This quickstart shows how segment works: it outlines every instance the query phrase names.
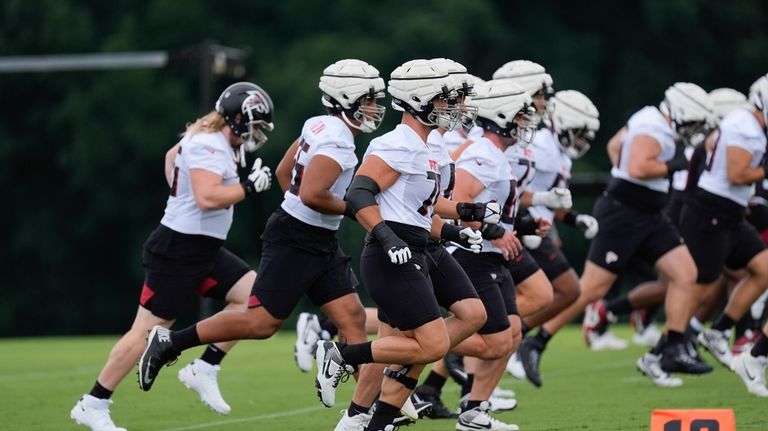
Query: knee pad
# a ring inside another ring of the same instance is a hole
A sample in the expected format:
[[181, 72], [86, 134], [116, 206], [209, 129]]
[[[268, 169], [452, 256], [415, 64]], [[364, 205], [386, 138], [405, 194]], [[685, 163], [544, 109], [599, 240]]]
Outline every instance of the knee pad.
[[410, 390], [414, 390], [417, 386], [418, 380], [405, 375], [410, 371], [410, 365], [404, 365], [402, 369], [397, 371], [393, 370], [388, 367], [384, 369], [384, 375], [397, 381]]

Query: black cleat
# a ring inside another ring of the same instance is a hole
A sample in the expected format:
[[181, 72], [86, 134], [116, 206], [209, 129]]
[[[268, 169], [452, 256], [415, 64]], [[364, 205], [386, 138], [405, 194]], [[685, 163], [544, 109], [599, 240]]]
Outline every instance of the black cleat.
[[540, 372], [540, 362], [543, 349], [535, 339], [531, 337], [525, 337], [518, 348], [517, 353], [518, 357], [522, 364], [525, 371], [526, 377], [535, 387], [542, 387], [542, 382]]
[[669, 344], [663, 350], [660, 362], [661, 368], [665, 372], [670, 373], [677, 372], [694, 375], [699, 375], [706, 374], [713, 371], [713, 367], [708, 364], [701, 359], [697, 352], [695, 356], [691, 355], [690, 349], [696, 350], [695, 346], [690, 345], [684, 341], [683, 343]]
[[453, 412], [445, 406], [440, 397], [440, 392], [433, 387], [421, 385], [415, 389], [412, 395], [415, 403], [416, 401], [423, 402], [428, 402], [432, 404], [432, 409], [426, 416], [433, 419], [457, 418], [458, 414]]
[[463, 356], [458, 355], [454, 353], [448, 352], [443, 359], [446, 367], [451, 377], [459, 386], [463, 386], [467, 380], [467, 374], [464, 369]]
[[170, 338], [170, 329], [155, 325], [151, 330], [148, 337], [147, 346], [138, 363], [138, 367], [139, 387], [146, 392], [150, 390], [158, 373], [163, 365], [172, 365], [176, 360], [180, 353], [173, 345]]

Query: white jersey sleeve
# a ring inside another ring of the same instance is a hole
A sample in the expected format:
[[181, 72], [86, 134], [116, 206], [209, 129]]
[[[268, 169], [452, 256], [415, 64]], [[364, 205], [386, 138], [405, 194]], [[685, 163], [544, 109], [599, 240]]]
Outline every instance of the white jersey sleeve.
[[[557, 187], [568, 188], [571, 176], [572, 161], [563, 150], [553, 131], [547, 127], [538, 130], [530, 147], [536, 157], [536, 174], [526, 189], [532, 192], [545, 192]], [[535, 218], [544, 218], [551, 223], [554, 219], [554, 211], [544, 206], [529, 207], [529, 213]]]
[[181, 233], [209, 236], [220, 239], [225, 239], [231, 226], [233, 215], [233, 205], [223, 209], [203, 211], [197, 205], [191, 184], [190, 169], [202, 169], [213, 173], [222, 177], [222, 184], [227, 185], [236, 184], [239, 180], [234, 150], [221, 132], [214, 133], [200, 133], [185, 136], [180, 142], [179, 152], [174, 162], [172, 185], [161, 224]]
[[344, 122], [335, 116], [319, 116], [311, 118], [305, 122], [294, 159], [291, 185], [285, 193], [281, 207], [292, 216], [305, 223], [330, 230], [337, 230], [344, 216], [333, 214], [323, 214], [303, 204], [300, 198], [300, 192], [304, 171], [315, 156], [319, 155], [330, 158], [340, 166], [341, 173], [329, 190], [337, 199], [342, 199], [352, 179], [357, 161], [355, 153], [354, 137]]
[[751, 153], [750, 167], [754, 168], [759, 166], [766, 152], [766, 135], [753, 115], [748, 110], [740, 109], [727, 115], [719, 125], [719, 135], [716, 140], [713, 150], [707, 157], [707, 164], [699, 179], [698, 186], [709, 192], [731, 200], [742, 206], [746, 207], [753, 192], [753, 185], [749, 184], [743, 185], [732, 184], [728, 176], [727, 165], [727, 148], [736, 147]]
[[633, 115], [627, 123], [627, 131], [622, 142], [618, 163], [612, 168], [611, 173], [614, 178], [622, 179], [658, 192], [667, 193], [669, 186], [669, 180], [665, 177], [649, 179], [640, 179], [632, 177], [629, 173], [628, 166], [630, 151], [636, 137], [643, 135], [652, 137], [661, 146], [661, 151], [657, 159], [661, 162], [667, 162], [675, 156], [677, 134], [659, 110], [655, 107], [647, 106]]

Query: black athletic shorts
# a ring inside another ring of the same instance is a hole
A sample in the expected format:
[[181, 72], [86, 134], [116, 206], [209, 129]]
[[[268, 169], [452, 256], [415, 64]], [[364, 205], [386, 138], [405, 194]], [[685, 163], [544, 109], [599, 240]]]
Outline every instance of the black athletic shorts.
[[144, 245], [142, 261], [145, 272], [145, 280], [140, 297], [140, 304], [157, 316], [167, 320], [173, 320], [192, 303], [196, 295], [224, 300], [229, 291], [251, 268], [241, 259], [223, 247], [223, 240], [203, 235], [190, 235], [177, 232], [163, 225], [159, 225], [152, 233]]
[[481, 253], [477, 254], [457, 248], [453, 253], [454, 257], [464, 270], [475, 288], [486, 309], [487, 319], [485, 324], [477, 332], [481, 334], [489, 334], [503, 331], [510, 327], [508, 315], [519, 315], [516, 304], [515, 287], [512, 277], [501, 254], [495, 253]]
[[598, 220], [600, 228], [597, 235], [592, 239], [588, 254], [589, 261], [613, 273], [618, 273], [625, 269], [632, 257], [636, 255], [651, 264], [655, 265], [656, 261], [668, 252], [685, 243], [678, 231], [667, 216], [659, 210], [652, 212], [643, 211], [618, 200], [605, 192], [597, 201], [592, 214]]
[[426, 260], [428, 271], [434, 290], [434, 295], [439, 305], [448, 310], [455, 303], [462, 300], [472, 298], [478, 298], [478, 294], [464, 271], [451, 254], [441, 245], [429, 244], [426, 250]]
[[288, 214], [283, 209], [279, 209], [269, 218], [262, 236], [263, 244], [262, 254], [256, 278], [249, 301], [249, 307], [263, 306], [275, 318], [283, 320], [287, 319], [305, 293], [317, 307], [343, 296], [356, 292], [353, 284], [350, 257], [346, 256], [340, 248], [334, 231], [306, 224]]
[[371, 297], [378, 307], [378, 314], [379, 320], [394, 328], [404, 331], [415, 329], [438, 318], [442, 318], [429, 275], [427, 262], [424, 253], [412, 250], [412, 259], [404, 264], [398, 265], [391, 262], [390, 258], [380, 244], [368, 242], [363, 249], [360, 262], [362, 279]]
[[716, 280], [722, 272], [723, 267], [736, 270], [744, 268], [754, 256], [763, 251], [766, 247], [755, 227], [744, 219], [744, 209], [731, 201], [698, 189], [694, 196], [690, 198], [682, 210], [680, 231], [684, 238], [698, 269], [698, 283], [710, 283]]
[[538, 264], [531, 254], [530, 250], [524, 248], [522, 252], [512, 260], [506, 262], [507, 267], [515, 284], [519, 284], [538, 271], [540, 268]]
[[531, 255], [541, 269], [542, 269], [549, 280], [553, 280], [564, 273], [572, 269], [572, 267], [560, 248], [556, 247], [552, 239], [548, 237], [543, 237], [540, 246], [536, 249], [530, 251]]
[[675, 226], [679, 226], [681, 213], [682, 209], [686, 199], [686, 192], [681, 191], [670, 188], [669, 196], [669, 200], [664, 210], [667, 216], [672, 222]]

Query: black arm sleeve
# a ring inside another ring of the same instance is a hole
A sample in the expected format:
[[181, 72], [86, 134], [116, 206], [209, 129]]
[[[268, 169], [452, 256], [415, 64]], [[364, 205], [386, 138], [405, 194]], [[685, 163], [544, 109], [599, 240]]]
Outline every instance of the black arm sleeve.
[[360, 175], [353, 178], [345, 197], [348, 208], [344, 214], [348, 216], [353, 216], [360, 210], [369, 206], [378, 205], [374, 197], [380, 192], [380, 188], [374, 179], [367, 176]]
[[517, 219], [515, 225], [515, 230], [518, 236], [529, 235], [535, 235], [538, 228], [538, 224], [531, 215], [525, 215]]

